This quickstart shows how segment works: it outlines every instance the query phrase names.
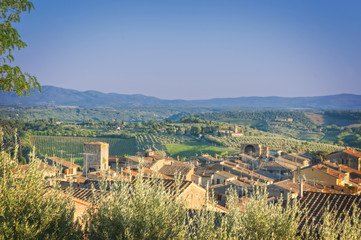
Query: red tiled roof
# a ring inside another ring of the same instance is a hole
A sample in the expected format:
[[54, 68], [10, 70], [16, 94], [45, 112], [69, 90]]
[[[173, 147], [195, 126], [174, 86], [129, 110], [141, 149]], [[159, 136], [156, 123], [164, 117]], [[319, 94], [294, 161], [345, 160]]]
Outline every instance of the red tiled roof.
[[361, 175], [361, 171], [359, 171], [355, 169], [349, 167], [345, 165], [340, 164], [339, 166], [343, 169], [349, 172], [353, 172], [358, 174]]
[[357, 157], [360, 158], [361, 158], [361, 152], [355, 151], [357, 150], [350, 149], [347, 149], [343, 150], [343, 152]]

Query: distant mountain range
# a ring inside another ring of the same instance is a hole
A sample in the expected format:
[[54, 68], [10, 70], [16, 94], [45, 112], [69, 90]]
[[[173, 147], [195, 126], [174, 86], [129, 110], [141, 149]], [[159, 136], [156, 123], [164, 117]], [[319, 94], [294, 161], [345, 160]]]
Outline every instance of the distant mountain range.
[[149, 106], [156, 107], [191, 107], [214, 108], [241, 108], [256, 109], [273, 108], [282, 109], [297, 108], [333, 110], [351, 109], [354, 110], [361, 109], [361, 95], [345, 94], [311, 97], [249, 97], [227, 98], [219, 98], [204, 100], [166, 100], [138, 94], [134, 95], [130, 95], [113, 93], [104, 93], [96, 91], [80, 91], [50, 86], [43, 86], [41, 94], [37, 91], [32, 91], [28, 97], [19, 97], [12, 93], [0, 93], [0, 105], [5, 106], [64, 106], [93, 107], [145, 107]]

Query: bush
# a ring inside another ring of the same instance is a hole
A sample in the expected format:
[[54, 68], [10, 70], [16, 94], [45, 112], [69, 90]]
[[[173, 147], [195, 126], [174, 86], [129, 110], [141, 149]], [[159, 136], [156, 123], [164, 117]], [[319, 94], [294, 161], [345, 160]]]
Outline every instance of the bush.
[[[90, 239], [183, 239], [186, 214], [185, 204], [179, 198], [178, 194], [173, 194], [165, 190], [163, 185], [158, 182], [163, 181], [157, 178], [145, 179], [139, 174], [133, 182], [119, 182], [115, 183], [110, 186], [110, 194], [94, 202], [94, 207], [89, 210], [87, 217], [87, 233]], [[104, 184], [101, 191], [106, 191], [107, 186]]]
[[0, 154], [0, 239], [79, 239], [78, 225], [73, 219], [74, 207], [70, 198], [56, 189], [51, 189], [47, 187], [46, 183], [43, 179], [43, 170], [40, 170], [40, 160], [34, 159], [28, 166], [26, 170], [21, 170], [14, 161], [11, 160], [9, 155], [3, 151]]

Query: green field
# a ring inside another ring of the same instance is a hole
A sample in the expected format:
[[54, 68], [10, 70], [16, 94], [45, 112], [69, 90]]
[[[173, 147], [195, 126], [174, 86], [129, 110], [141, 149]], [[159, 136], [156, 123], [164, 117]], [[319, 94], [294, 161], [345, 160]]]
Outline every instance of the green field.
[[155, 151], [161, 151], [165, 152], [166, 151], [165, 144], [177, 144], [184, 143], [192, 141], [194, 141], [193, 138], [186, 136], [175, 135], [163, 134], [141, 134], [143, 135], [139, 135], [136, 137], [137, 147], [138, 151], [144, 151], [148, 149], [151, 149]]
[[217, 147], [201, 143], [193, 142], [192, 143], [176, 144], [165, 144], [167, 151], [171, 157], [175, 158], [178, 156], [181, 158], [195, 156], [197, 153], [198, 155], [205, 154], [209, 154], [213, 156], [216, 154], [220, 155], [229, 154], [235, 153], [237, 151], [227, 149], [225, 148]]
[[109, 155], [121, 156], [125, 154], [130, 155], [135, 155], [137, 151], [135, 138], [128, 139], [112, 138], [105, 138], [83, 137], [75, 137], [53, 136], [32, 136], [32, 141], [35, 145], [38, 154], [52, 156], [61, 156], [61, 150], [64, 151], [62, 155], [64, 159], [69, 159], [71, 153], [73, 158], [78, 158], [83, 156], [79, 153], [83, 153], [83, 144], [87, 142], [105, 142], [109, 144]]

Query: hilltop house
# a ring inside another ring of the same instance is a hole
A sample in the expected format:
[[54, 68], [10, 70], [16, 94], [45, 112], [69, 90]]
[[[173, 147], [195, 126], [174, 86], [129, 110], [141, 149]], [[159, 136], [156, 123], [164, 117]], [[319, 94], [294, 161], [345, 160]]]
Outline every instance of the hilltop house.
[[329, 154], [326, 158], [328, 160], [335, 163], [344, 165], [357, 170], [360, 171], [361, 171], [361, 152], [359, 152], [353, 149], [347, 148], [347, 149]]

